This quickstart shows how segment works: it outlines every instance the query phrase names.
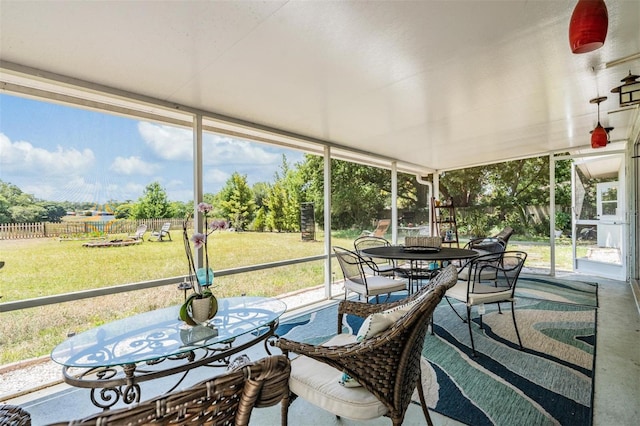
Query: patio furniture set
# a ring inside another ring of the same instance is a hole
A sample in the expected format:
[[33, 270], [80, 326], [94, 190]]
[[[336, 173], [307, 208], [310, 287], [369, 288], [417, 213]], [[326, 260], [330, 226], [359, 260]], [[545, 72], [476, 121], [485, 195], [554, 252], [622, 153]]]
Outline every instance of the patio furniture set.
[[[470, 243], [466, 249], [404, 250], [381, 239], [366, 235], [355, 242], [355, 251], [335, 247], [334, 251], [343, 270], [345, 282], [345, 299], [338, 304], [337, 335], [323, 345], [313, 345], [280, 338], [275, 334], [286, 305], [277, 299], [244, 296], [219, 300], [221, 308], [213, 320], [191, 327], [180, 321], [175, 307], [156, 310], [101, 326], [70, 338], [52, 351], [52, 359], [62, 365], [64, 381], [74, 386], [91, 389], [91, 401], [104, 412], [68, 424], [120, 424], [140, 422], [183, 424], [196, 421], [208, 424], [248, 424], [253, 407], [265, 407], [282, 403], [282, 424], [287, 425], [288, 408], [295, 398], [300, 397], [340, 417], [363, 420], [386, 416], [396, 425], [401, 425], [416, 386], [427, 425], [432, 423], [425, 401], [420, 372], [421, 353], [434, 308], [445, 298], [469, 328], [472, 351], [476, 355], [471, 326], [471, 308], [487, 303], [511, 303], [513, 320], [521, 350], [522, 346], [513, 311], [513, 295], [527, 253], [507, 251], [503, 237]], [[190, 371], [202, 365], [226, 367], [229, 371], [180, 391], [175, 390]], [[179, 374], [176, 385], [164, 394], [141, 402], [140, 383]], [[439, 264], [427, 280], [421, 279], [414, 289], [405, 282], [411, 275], [415, 261]], [[231, 357], [263, 341], [267, 356], [254, 363], [240, 357], [231, 363]], [[365, 320], [357, 335], [341, 333], [344, 315], [358, 315]], [[407, 297], [388, 303], [369, 303], [371, 298], [406, 290]], [[459, 315], [450, 299], [461, 301], [466, 307], [466, 316]], [[364, 303], [346, 298], [350, 290], [365, 298]], [[117, 401], [133, 405], [126, 408], [112, 409]], [[270, 347], [279, 348], [284, 355], [272, 355]], [[409, 261], [409, 267], [398, 268], [398, 261]], [[494, 248], [490, 243], [500, 244], [501, 250]], [[488, 251], [480, 253], [477, 243]]]

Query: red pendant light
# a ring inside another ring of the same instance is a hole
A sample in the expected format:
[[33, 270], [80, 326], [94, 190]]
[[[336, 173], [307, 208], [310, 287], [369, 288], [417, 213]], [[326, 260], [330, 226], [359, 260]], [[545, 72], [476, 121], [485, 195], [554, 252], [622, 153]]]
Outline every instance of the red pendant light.
[[598, 120], [597, 125], [593, 131], [591, 131], [591, 144], [592, 148], [599, 148], [606, 147], [609, 141], [609, 137], [608, 133], [614, 128], [611, 127], [605, 128], [600, 124], [599, 117], [599, 106], [601, 102], [607, 99], [607, 97], [600, 97], [589, 100], [591, 104], [596, 103], [598, 106]]
[[591, 144], [592, 148], [597, 148], [606, 147], [608, 143], [608, 135], [606, 131], [598, 121], [596, 128], [592, 131], [591, 136]]
[[579, 0], [572, 14], [569, 29], [569, 38], [571, 50], [575, 54], [586, 53], [597, 49], [603, 46], [606, 38], [608, 27], [608, 13], [604, 0]]

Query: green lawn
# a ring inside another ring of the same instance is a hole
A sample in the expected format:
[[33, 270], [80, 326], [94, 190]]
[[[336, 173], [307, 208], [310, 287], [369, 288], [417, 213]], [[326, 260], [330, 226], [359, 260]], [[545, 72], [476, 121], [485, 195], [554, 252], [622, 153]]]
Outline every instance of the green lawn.
[[[6, 265], [0, 272], [2, 277], [1, 292], [3, 302], [183, 275], [187, 273], [187, 265], [180, 231], [173, 231], [173, 242], [148, 242], [128, 247], [94, 248], [83, 247], [81, 240], [61, 241], [55, 239], [0, 240], [0, 252]], [[53, 347], [65, 339], [68, 333], [77, 333], [104, 323], [136, 313], [180, 303], [184, 295], [173, 286], [156, 288], [0, 314], [0, 364], [48, 354]], [[323, 234], [317, 234], [318, 241], [302, 242], [299, 233], [280, 233], [218, 232], [213, 234], [209, 249], [210, 262], [214, 270], [218, 270], [322, 254], [324, 250]], [[221, 297], [243, 294], [274, 296], [305, 288], [321, 285], [323, 281], [323, 261], [317, 261], [215, 279], [214, 292]], [[535, 244], [512, 241], [508, 248], [529, 252], [527, 266], [549, 267], [549, 244]], [[557, 268], [570, 270], [571, 253], [569, 245], [559, 245], [556, 256], [564, 263]], [[344, 231], [333, 236], [332, 244], [348, 248], [352, 247], [354, 236]], [[333, 267], [337, 278], [342, 278], [335, 261]], [[117, 238], [123, 236], [112, 235], [108, 238]]]

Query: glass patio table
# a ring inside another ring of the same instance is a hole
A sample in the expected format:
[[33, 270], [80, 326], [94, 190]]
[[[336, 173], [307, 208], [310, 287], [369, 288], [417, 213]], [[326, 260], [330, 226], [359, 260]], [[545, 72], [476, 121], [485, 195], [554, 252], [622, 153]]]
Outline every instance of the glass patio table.
[[232, 355], [263, 341], [267, 352], [266, 340], [275, 333], [280, 317], [286, 310], [286, 303], [272, 298], [242, 296], [218, 299], [219, 309], [215, 317], [207, 322], [192, 327], [179, 319], [179, 305], [147, 312], [103, 325], [71, 337], [56, 347], [51, 354], [52, 360], [62, 365], [64, 381], [73, 386], [91, 389], [91, 401], [96, 406], [106, 410], [121, 400], [127, 404], [139, 402], [141, 392], [139, 383], [180, 373], [184, 374], [169, 391], [174, 390], [191, 369], [204, 365], [226, 367]]

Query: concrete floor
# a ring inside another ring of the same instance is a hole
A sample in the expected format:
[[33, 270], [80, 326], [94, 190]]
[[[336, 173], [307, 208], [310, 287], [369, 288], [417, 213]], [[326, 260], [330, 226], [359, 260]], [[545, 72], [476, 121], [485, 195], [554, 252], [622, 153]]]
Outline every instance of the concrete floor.
[[[629, 284], [622, 282], [598, 278], [599, 287], [598, 291], [599, 307], [597, 317], [597, 358], [594, 385], [594, 426], [629, 426], [639, 424], [640, 413], [640, 315]], [[98, 411], [90, 403], [88, 390], [73, 388], [63, 383], [2, 402], [21, 406], [31, 414], [33, 426], [84, 417]], [[337, 418], [331, 414], [298, 399], [291, 405], [289, 413], [289, 424], [294, 426], [335, 425], [357, 425], [365, 423]], [[267, 426], [280, 424], [280, 406], [254, 410], [250, 425]], [[409, 408], [405, 420], [404, 425], [421, 425], [426, 424], [420, 407], [412, 404]], [[205, 368], [204, 372], [189, 375], [183, 386], [197, 382], [211, 375], [212, 370]], [[432, 412], [432, 419], [436, 425], [454, 426], [460, 423]], [[162, 388], [162, 384], [154, 381], [153, 390], [143, 387], [143, 398]], [[365, 422], [369, 425], [389, 425], [391, 421], [387, 417]], [[252, 360], [264, 356], [264, 349], [256, 348], [249, 354]]]

